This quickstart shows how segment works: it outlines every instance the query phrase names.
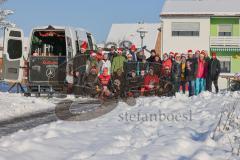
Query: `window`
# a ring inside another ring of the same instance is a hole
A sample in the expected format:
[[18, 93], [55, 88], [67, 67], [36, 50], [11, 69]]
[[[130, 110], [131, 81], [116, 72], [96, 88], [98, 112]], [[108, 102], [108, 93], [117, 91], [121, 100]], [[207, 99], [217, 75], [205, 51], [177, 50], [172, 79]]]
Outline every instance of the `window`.
[[14, 37], [21, 37], [21, 32], [17, 31], [10, 31], [9, 36]]
[[230, 73], [231, 71], [231, 58], [229, 57], [219, 57], [221, 69], [221, 73]]
[[8, 42], [8, 46], [7, 51], [9, 55], [9, 58], [12, 59], [17, 59], [21, 58], [22, 54], [22, 41], [20, 40], [9, 40]]
[[172, 25], [172, 36], [199, 36], [200, 34], [200, 23], [198, 22], [173, 22]]
[[218, 27], [218, 36], [232, 36], [232, 25], [230, 24], [220, 24]]

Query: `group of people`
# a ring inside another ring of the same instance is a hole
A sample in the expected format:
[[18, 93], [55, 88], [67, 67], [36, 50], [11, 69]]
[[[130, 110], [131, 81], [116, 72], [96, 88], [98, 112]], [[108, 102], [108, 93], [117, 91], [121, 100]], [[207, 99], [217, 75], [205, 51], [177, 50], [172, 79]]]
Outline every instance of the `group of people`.
[[159, 54], [157, 54], [155, 50], [151, 50], [151, 54], [149, 58], [146, 57], [143, 49], [137, 49], [135, 45], [133, 45], [128, 49], [126, 49], [111, 47], [110, 51], [106, 52], [102, 48], [98, 48], [97, 52], [91, 51], [87, 55], [87, 42], [82, 43], [80, 52], [76, 55], [73, 61], [73, 68], [70, 74], [75, 78], [70, 82], [76, 86], [82, 86], [79, 90], [90, 95], [95, 96], [97, 95], [110, 97], [115, 96], [132, 96], [145, 95], [151, 93], [157, 95], [173, 95], [177, 92], [183, 91], [184, 95], [187, 89], [189, 92], [189, 96], [197, 95], [204, 90], [212, 91], [212, 83], [214, 83], [217, 92], [219, 91], [218, 86], [218, 79], [220, 72], [220, 63], [216, 56], [216, 53], [212, 53], [211, 59], [206, 51], [196, 51], [194, 54], [192, 50], [187, 50], [187, 54], [183, 54], [170, 52], [169, 54], [165, 53], [164, 52], [162, 60]]

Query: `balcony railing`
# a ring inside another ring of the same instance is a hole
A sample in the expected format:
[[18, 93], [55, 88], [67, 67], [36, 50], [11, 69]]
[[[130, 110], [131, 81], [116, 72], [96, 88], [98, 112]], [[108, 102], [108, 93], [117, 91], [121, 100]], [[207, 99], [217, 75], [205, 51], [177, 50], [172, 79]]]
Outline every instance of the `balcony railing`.
[[230, 36], [228, 37], [220, 36], [218, 37], [210, 37], [210, 46], [213, 47], [240, 47], [240, 37], [236, 37]]

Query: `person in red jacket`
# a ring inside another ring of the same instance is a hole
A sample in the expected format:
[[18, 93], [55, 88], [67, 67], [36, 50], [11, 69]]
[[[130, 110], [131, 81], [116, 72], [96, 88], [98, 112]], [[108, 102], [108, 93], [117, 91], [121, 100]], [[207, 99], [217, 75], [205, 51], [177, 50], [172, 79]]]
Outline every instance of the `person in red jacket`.
[[172, 61], [169, 57], [167, 53], [166, 52], [163, 56], [162, 67], [161, 73], [163, 74], [164, 73], [164, 69], [165, 67], [169, 67], [171, 71], [172, 69]]
[[196, 79], [195, 94], [197, 95], [203, 91], [205, 90], [206, 77], [207, 71], [207, 63], [205, 61], [205, 53], [203, 52], [202, 51], [199, 55], [199, 57], [197, 61], [198, 63], [197, 72]]
[[145, 91], [145, 93], [152, 91], [155, 91], [156, 92], [159, 87], [159, 79], [157, 75], [153, 73], [155, 72], [154, 71], [153, 67], [150, 67], [149, 72], [150, 73], [146, 75], [144, 79], [144, 86], [141, 90], [142, 95]]
[[104, 72], [100, 75], [99, 75], [98, 79], [99, 77], [99, 82], [101, 86], [102, 90], [100, 96], [100, 97], [104, 98], [102, 97], [105, 96], [109, 97], [111, 94], [111, 93], [108, 87], [111, 79], [111, 77], [108, 73], [108, 68], [104, 68], [103, 71]]

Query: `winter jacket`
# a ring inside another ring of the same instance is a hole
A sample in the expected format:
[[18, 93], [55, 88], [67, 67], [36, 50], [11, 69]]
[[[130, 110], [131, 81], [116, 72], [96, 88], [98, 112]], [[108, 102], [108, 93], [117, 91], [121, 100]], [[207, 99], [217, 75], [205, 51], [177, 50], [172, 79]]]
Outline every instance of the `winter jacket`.
[[186, 67], [186, 63], [181, 63], [180, 67], [181, 65], [181, 80], [182, 82], [186, 81], [186, 76], [185, 71]]
[[109, 52], [108, 54], [110, 62], [113, 62], [113, 58], [117, 56], [117, 53], [115, 52]]
[[175, 82], [175, 77], [173, 73], [171, 72], [167, 74], [162, 74], [160, 78], [160, 79], [165, 82], [162, 83], [166, 83], [166, 80], [168, 82], [172, 82], [170, 83], [175, 84], [176, 80]]
[[186, 62], [186, 67], [185, 71], [186, 75], [186, 80], [189, 81], [194, 81], [196, 79], [197, 73], [197, 63], [196, 59], [192, 58], [193, 59], [188, 59]]
[[112, 64], [112, 68], [111, 66], [112, 73], [117, 72], [118, 68], [119, 69], [122, 71], [123, 71], [123, 67], [124, 63], [126, 60], [127, 59], [123, 56], [121, 55], [117, 55], [119, 56], [114, 57]]
[[197, 75], [196, 79], [197, 78], [205, 78], [206, 72], [205, 64], [206, 64], [204, 60], [200, 60], [199, 58], [198, 62]]
[[157, 75], [153, 75], [147, 74], [149, 75], [145, 76], [144, 81], [144, 85], [146, 90], [152, 90], [150, 89], [157, 87], [155, 86], [159, 84], [159, 79]]
[[169, 67], [171, 71], [172, 67], [172, 60], [170, 59], [166, 59], [168, 60], [162, 61], [162, 66], [160, 71], [162, 76], [164, 73], [165, 67]]
[[109, 75], [104, 76], [102, 73], [98, 78], [99, 78], [99, 81], [102, 86], [108, 86], [110, 82], [111, 78], [111, 76]]
[[86, 66], [87, 60], [89, 56], [90, 55], [84, 54], [79, 53], [77, 54], [76, 54], [73, 60], [73, 68], [74, 72], [78, 72], [82, 73], [86, 72]]
[[172, 72], [175, 77], [175, 80], [179, 82], [180, 82], [181, 78], [181, 64], [175, 61], [174, 61], [172, 65]]
[[104, 68], [108, 68], [108, 73], [110, 76], [111, 72], [111, 64], [110, 60], [106, 60], [105, 62], [105, 60], [101, 60], [98, 65], [99, 74], [102, 74]]
[[167, 65], [170, 69], [171, 71], [172, 65], [172, 60], [170, 59], [165, 60], [167, 61], [162, 61], [162, 64], [163, 70]]
[[208, 57], [206, 57], [205, 60], [206, 73], [205, 77], [208, 78], [210, 78], [209, 73], [209, 66], [211, 59]]
[[94, 59], [90, 58], [91, 59], [87, 60], [86, 65], [86, 72], [88, 75], [90, 71], [93, 66], [97, 67], [98, 65], [98, 61]]
[[208, 74], [209, 72], [208, 76], [210, 76], [212, 80], [217, 80], [221, 71], [220, 62], [218, 59], [211, 59], [209, 65], [208, 64], [209, 68]]
[[84, 85], [90, 88], [91, 88], [95, 87], [98, 83], [98, 78], [97, 74], [95, 74], [89, 73], [91, 74], [86, 74], [84, 77]]
[[132, 52], [130, 51], [131, 56], [132, 54], [132, 59], [133, 61], [137, 61], [138, 60], [137, 53], [136, 52]]
[[155, 56], [151, 56], [146, 60], [151, 63], [155, 61]]

